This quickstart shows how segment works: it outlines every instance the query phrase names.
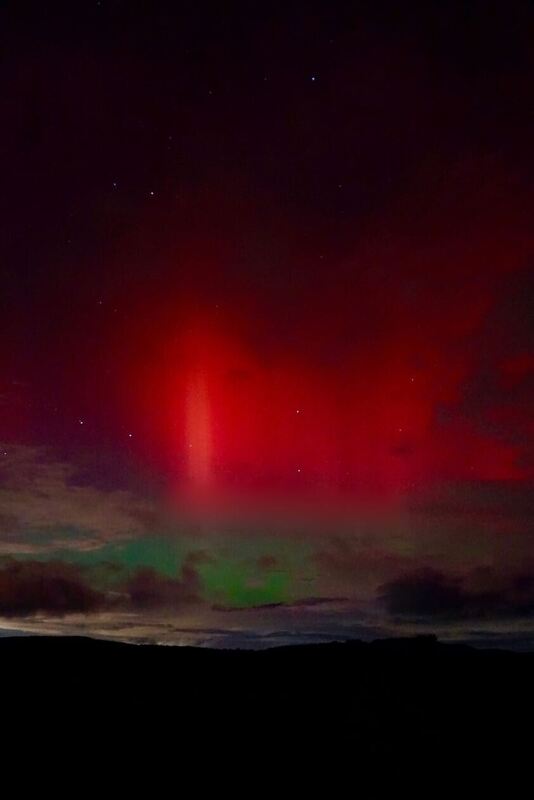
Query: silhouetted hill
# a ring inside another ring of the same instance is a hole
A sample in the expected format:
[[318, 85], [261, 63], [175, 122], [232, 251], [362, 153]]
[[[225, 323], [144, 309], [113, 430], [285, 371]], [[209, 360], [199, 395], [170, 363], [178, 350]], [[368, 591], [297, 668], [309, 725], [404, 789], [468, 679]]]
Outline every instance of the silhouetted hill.
[[23, 637], [0, 639], [4, 726], [19, 736], [38, 729], [40, 742], [47, 746], [59, 738], [73, 746], [95, 733], [97, 746], [132, 749], [142, 744], [143, 753], [167, 757], [177, 748], [202, 749], [228, 758], [248, 752], [279, 763], [301, 748], [322, 759], [351, 760], [388, 764], [388, 770], [405, 770], [408, 764], [473, 763], [473, 759], [521, 758], [530, 752], [530, 737], [523, 736], [523, 722], [529, 720], [534, 710], [534, 655], [474, 649], [467, 646], [442, 644], [431, 638], [339, 643], [276, 648], [264, 651], [226, 651], [180, 647], [139, 646], [80, 638]]

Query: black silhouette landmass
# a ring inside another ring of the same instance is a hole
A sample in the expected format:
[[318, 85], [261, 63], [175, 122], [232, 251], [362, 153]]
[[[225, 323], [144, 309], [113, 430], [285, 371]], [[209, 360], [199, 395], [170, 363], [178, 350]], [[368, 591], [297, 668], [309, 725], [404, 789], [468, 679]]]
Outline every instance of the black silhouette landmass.
[[441, 644], [433, 637], [281, 647], [259, 652], [126, 644], [73, 637], [25, 637], [0, 639], [3, 728], [22, 741], [34, 736], [42, 747], [56, 749], [63, 756], [65, 747], [87, 752], [88, 747], [100, 752], [141, 752], [141, 758], [168, 759], [203, 756], [211, 763], [254, 759], [268, 769], [285, 762], [294, 769], [298, 751], [319, 763], [357, 770], [372, 763], [396, 776], [432, 767], [433, 771], [480, 762], [484, 774], [496, 761], [529, 759], [533, 742], [523, 723], [530, 727], [534, 705], [534, 654], [475, 649], [464, 645]]

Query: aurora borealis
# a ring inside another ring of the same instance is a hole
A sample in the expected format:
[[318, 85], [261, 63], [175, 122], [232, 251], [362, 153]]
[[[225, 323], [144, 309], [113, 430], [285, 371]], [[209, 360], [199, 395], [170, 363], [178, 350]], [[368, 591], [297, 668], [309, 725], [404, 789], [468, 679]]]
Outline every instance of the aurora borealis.
[[125, 640], [241, 647], [434, 631], [442, 638], [531, 648], [534, 637], [534, 313], [532, 152], [533, 11], [527, 4], [398, 4], [290, 2], [279, 8], [249, 4], [103, 2], [6, 4], [2, 11], [4, 121], [0, 135], [3, 169], [0, 413], [0, 630], [87, 634]]

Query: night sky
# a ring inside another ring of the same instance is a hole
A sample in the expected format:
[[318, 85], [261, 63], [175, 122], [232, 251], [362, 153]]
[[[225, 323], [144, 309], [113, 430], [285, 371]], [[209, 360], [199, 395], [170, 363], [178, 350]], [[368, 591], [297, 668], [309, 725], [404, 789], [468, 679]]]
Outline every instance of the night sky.
[[435, 632], [441, 639], [534, 649], [534, 286], [533, 165], [534, 7], [529, 2], [175, 2], [111, 0], [43, 3], [18, 0], [0, 8], [0, 333], [0, 630], [89, 634], [126, 640], [240, 647]]

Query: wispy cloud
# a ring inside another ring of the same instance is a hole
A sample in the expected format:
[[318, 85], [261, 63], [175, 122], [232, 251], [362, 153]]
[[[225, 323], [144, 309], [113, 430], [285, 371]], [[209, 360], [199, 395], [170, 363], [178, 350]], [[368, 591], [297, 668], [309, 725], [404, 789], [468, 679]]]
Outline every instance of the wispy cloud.
[[[86, 548], [88, 532], [98, 541], [105, 541], [120, 536], [133, 535], [147, 530], [147, 520], [152, 521], [157, 513], [153, 503], [126, 490], [109, 491], [89, 485], [75, 485], [76, 466], [67, 462], [56, 460], [47, 449], [20, 445], [0, 445], [0, 538], [19, 546], [29, 531], [42, 531], [45, 540], [48, 531], [71, 527], [73, 535], [64, 541], [64, 546], [78, 547], [82, 537]], [[38, 548], [40, 541], [34, 536], [29, 549]], [[78, 537], [76, 531], [84, 532], [86, 536]]]

